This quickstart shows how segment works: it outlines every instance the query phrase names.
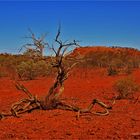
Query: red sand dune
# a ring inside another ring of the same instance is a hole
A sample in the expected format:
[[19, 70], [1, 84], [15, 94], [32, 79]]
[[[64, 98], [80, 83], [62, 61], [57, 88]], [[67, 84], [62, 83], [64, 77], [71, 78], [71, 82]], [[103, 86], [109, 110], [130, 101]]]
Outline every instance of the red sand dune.
[[[67, 139], [71, 140], [73, 139], [86, 140], [84, 139], [93, 140], [101, 140], [112, 139], [116, 140], [121, 139], [123, 140], [140, 139], [140, 100], [135, 103], [131, 100], [118, 100], [114, 105], [108, 116], [104, 116], [88, 115], [81, 116], [79, 120], [76, 120], [76, 113], [74, 112], [59, 110], [52, 110], [48, 111], [36, 110], [31, 113], [23, 114], [20, 118], [16, 118], [12, 117], [0, 121], [0, 140], [11, 139], [15, 140], [30, 139], [44, 140], [53, 139]], [[85, 107], [89, 104], [92, 99], [97, 98], [103, 100], [107, 104], [112, 104], [107, 100], [105, 98], [106, 96], [111, 97], [116, 94], [112, 87], [113, 83], [118, 79], [126, 75], [114, 76], [106, 76], [104, 69], [100, 69], [81, 70], [79, 69], [77, 73], [73, 73], [65, 83], [65, 90], [62, 97], [71, 98], [75, 98], [75, 100], [66, 100], [66, 102], [77, 105], [81, 107]], [[0, 112], [9, 110], [11, 104], [26, 96], [15, 88], [13, 80], [6, 79], [0, 79]], [[22, 83], [34, 94], [38, 95], [38, 97], [43, 97], [48, 90], [50, 86], [54, 79], [47, 77], [49, 78], [40, 79], [29, 81], [23, 81]], [[133, 76], [140, 85], [140, 69], [134, 71]], [[136, 93], [136, 97], [140, 95], [140, 92]]]
[[106, 52], [110, 52], [117, 53], [124, 52], [128, 54], [126, 55], [130, 55], [135, 56], [140, 55], [140, 51], [136, 49], [132, 48], [117, 47], [115, 48], [116, 47], [112, 48], [114, 47], [99, 46], [88, 46], [86, 47], [79, 47], [73, 50], [72, 56], [73, 55], [74, 56], [78, 54], [85, 55], [92, 52], [104, 52], [102, 53]]

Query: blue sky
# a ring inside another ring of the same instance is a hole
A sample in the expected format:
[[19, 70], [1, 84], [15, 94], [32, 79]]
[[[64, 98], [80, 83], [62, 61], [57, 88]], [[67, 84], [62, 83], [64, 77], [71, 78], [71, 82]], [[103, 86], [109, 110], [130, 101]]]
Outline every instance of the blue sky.
[[62, 27], [61, 31], [63, 40], [74, 40], [72, 39], [81, 40], [80, 45], [85, 46], [99, 45], [108, 46], [116, 45], [119, 46], [139, 48], [140, 49], [140, 1], [115, 1], [117, 2], [109, 1], [63, 1], [41, 1], [43, 2], [35, 1], [24, 1], [22, 2], [18, 1], [4, 2], [0, 1], [0, 52], [17, 53], [19, 48], [26, 43], [31, 41], [24, 38], [24, 36], [29, 36], [28, 28], [31, 28], [36, 35], [38, 36], [43, 33], [48, 33], [46, 39], [50, 44], [53, 40], [57, 31], [57, 28], [60, 22]]

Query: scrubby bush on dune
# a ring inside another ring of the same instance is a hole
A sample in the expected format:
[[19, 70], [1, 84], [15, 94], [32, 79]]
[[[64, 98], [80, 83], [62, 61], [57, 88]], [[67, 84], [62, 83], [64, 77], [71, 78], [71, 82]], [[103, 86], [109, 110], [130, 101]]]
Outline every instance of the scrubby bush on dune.
[[[124, 74], [130, 74], [132, 73], [134, 68], [139, 68], [140, 66], [140, 51], [130, 48], [121, 48], [113, 47], [115, 48], [107, 47], [81, 47], [76, 49], [68, 56], [73, 58], [80, 54], [82, 56], [82, 60], [77, 66], [77, 67], [88, 68], [97, 68], [95, 67], [102, 68], [106, 68], [107, 70], [107, 75]], [[18, 68], [19, 75], [24, 79], [34, 79], [34, 77], [38, 76], [42, 76], [46, 75], [42, 70], [42, 69], [46, 69], [46, 64], [42, 61], [40, 62], [41, 59], [48, 62], [47, 57], [43, 56], [43, 59], [41, 53], [38, 49], [34, 48], [32, 49], [29, 47], [22, 55], [2, 54], [0, 54], [0, 64], [2, 67], [7, 69], [7, 71], [11, 71], [7, 72], [7, 76], [9, 76], [11, 72], [13, 70], [15, 74], [16, 73], [15, 68]], [[26, 77], [26, 73], [30, 73], [31, 72], [30, 67], [37, 67], [38, 71], [34, 76], [34, 74], [29, 76], [31, 78], [24, 78]], [[31, 66], [28, 64], [32, 59], [34, 64], [39, 63], [36, 65], [41, 65], [41, 67], [37, 66], [32, 66], [35, 65], [31, 63]], [[5, 75], [2, 70], [1, 72], [1, 76]], [[25, 69], [30, 70], [27, 72], [23, 72], [24, 70]], [[71, 62], [64, 62], [65, 64], [69, 63], [73, 63]], [[22, 68], [25, 66], [27, 68]], [[111, 66], [113, 67], [109, 67], [109, 65]], [[73, 55], [76, 54], [78, 55]]]
[[117, 75], [118, 73], [117, 69], [115, 67], [109, 66], [107, 70], [108, 76]]
[[118, 94], [116, 98], [119, 99], [124, 99], [133, 98], [134, 97], [134, 93], [138, 91], [139, 90], [139, 86], [135, 81], [134, 79], [130, 77], [125, 77], [127, 78], [124, 78], [117, 80], [113, 86], [115, 90], [116, 90]]
[[115, 75], [113, 74], [117, 72], [115, 72], [111, 69], [110, 69], [109, 65], [114, 66], [117, 71], [118, 74], [122, 73], [125, 74], [131, 74], [134, 68], [139, 68], [140, 66], [140, 51], [136, 49], [130, 48], [112, 47], [106, 47], [96, 46], [92, 47], [82, 47], [75, 49], [74, 53], [76, 54], [77, 53], [78, 55], [78, 51], [83, 57], [84, 55], [84, 60], [87, 60], [80, 63], [79, 67], [93, 67], [106, 68], [108, 69], [107, 72], [108, 75]]

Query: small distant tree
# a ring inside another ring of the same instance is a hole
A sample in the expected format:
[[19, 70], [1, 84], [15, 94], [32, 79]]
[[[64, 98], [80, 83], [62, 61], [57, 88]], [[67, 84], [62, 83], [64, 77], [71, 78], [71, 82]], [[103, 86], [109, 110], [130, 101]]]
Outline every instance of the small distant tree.
[[[18, 116], [26, 112], [31, 112], [32, 110], [39, 109], [45, 110], [56, 109], [60, 109], [78, 112], [78, 118], [80, 114], [86, 113], [90, 113], [98, 115], [108, 115], [109, 113], [108, 109], [110, 109], [112, 108], [108, 106], [102, 102], [97, 99], [93, 99], [89, 106], [85, 109], [82, 109], [78, 107], [65, 103], [61, 98], [61, 96], [64, 90], [64, 82], [68, 79], [71, 69], [76, 65], [78, 60], [75, 58], [74, 57], [75, 62], [70, 65], [65, 65], [65, 60], [69, 59], [68, 58], [68, 53], [67, 49], [72, 46], [78, 46], [77, 41], [73, 40], [72, 42], [63, 42], [60, 38], [60, 26], [59, 28], [55, 38], [55, 41], [57, 45], [57, 48], [51, 47], [54, 53], [54, 55], [55, 56], [51, 57], [51, 64], [52, 68], [56, 70], [56, 76], [54, 82], [50, 88], [46, 96], [43, 100], [40, 100], [35, 96], [23, 85], [18, 82], [16, 82], [16, 85], [17, 89], [25, 93], [28, 97], [28, 98], [23, 99], [18, 102], [17, 102], [12, 105], [9, 113], [1, 113], [0, 116], [2, 118], [10, 116], [20, 117]], [[106, 110], [103, 112], [92, 112], [92, 108], [93, 108], [96, 103]], [[33, 38], [34, 40], [34, 35]]]
[[24, 53], [25, 55], [32, 56], [32, 57], [35, 56], [41, 56], [42, 58], [44, 51], [46, 45], [47, 47], [48, 43], [44, 41], [44, 40], [46, 36], [46, 34], [43, 34], [41, 37], [37, 38], [34, 33], [33, 33], [31, 29], [29, 29], [29, 31], [31, 35], [31, 36], [25, 38], [28, 38], [32, 40], [32, 43], [28, 43], [22, 46], [20, 50], [18, 51], [20, 51], [24, 48], [26, 48], [26, 51]]

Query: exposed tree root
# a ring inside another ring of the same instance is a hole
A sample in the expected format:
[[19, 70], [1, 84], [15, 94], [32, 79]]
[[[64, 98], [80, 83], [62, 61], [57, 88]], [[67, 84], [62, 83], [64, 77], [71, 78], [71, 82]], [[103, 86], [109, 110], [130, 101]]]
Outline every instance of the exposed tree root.
[[[111, 107], [107, 107], [104, 103], [96, 99], [94, 99], [90, 105], [88, 107], [84, 109], [71, 105], [67, 104], [63, 102], [58, 102], [56, 103], [55, 101], [55, 105], [51, 106], [51, 108], [47, 108], [46, 110], [55, 109], [59, 109], [73, 111], [78, 113], [77, 116], [77, 118], [81, 117], [79, 116], [85, 113], [89, 113], [102, 116], [108, 115], [109, 113], [108, 109], [111, 109]], [[21, 117], [18, 115], [28, 112], [28, 113], [34, 110], [40, 109], [44, 110], [41, 106], [40, 102], [35, 102], [30, 100], [24, 99], [19, 102], [18, 102], [12, 106], [10, 112], [8, 113], [1, 113], [0, 115], [0, 119], [4, 119], [3, 118], [12, 116], [17, 117]], [[97, 104], [101, 106], [103, 109], [104, 107], [104, 112], [97, 112], [91, 111], [93, 107], [96, 103]], [[25, 103], [26, 101], [26, 105], [22, 105]]]
[[[63, 103], [62, 102], [58, 104], [57, 108], [60, 109], [74, 111], [78, 113], [77, 116], [77, 118], [81, 117], [79, 116], [85, 113], [90, 113], [96, 115], [104, 116], [109, 114], [109, 113], [108, 109], [112, 109], [112, 107], [110, 106], [108, 106], [102, 102], [97, 99], [93, 99], [93, 100], [87, 108], [83, 109], [76, 106], [70, 105]], [[103, 108], [104, 110], [104, 112], [96, 112], [92, 111], [93, 108], [95, 104], [97, 104]]]
[[[105, 104], [97, 99], [94, 99], [88, 107], [84, 109], [77, 107], [73, 105], [65, 104], [67, 103], [60, 101], [62, 100], [56, 100], [56, 98], [53, 98], [53, 100], [49, 101], [49, 104], [46, 104], [49, 106], [44, 107], [44, 104], [42, 104], [42, 101], [38, 100], [37, 97], [33, 96], [24, 86], [17, 83], [16, 86], [19, 89], [23, 91], [27, 94], [29, 98], [27, 98], [23, 99], [18, 102], [17, 102], [12, 105], [9, 113], [1, 113], [0, 115], [0, 119], [4, 119], [3, 118], [12, 116], [16, 117], [20, 117], [19, 115], [21, 114], [28, 113], [34, 110], [40, 109], [42, 110], [59, 109], [72, 111], [77, 112], [77, 118], [81, 117], [79, 116], [85, 113], [89, 113], [97, 115], [102, 115], [100, 116], [106, 115], [110, 114], [109, 113], [108, 109], [110, 109], [113, 107], [109, 107]], [[104, 109], [104, 112], [93, 112], [92, 109], [93, 108], [96, 103]]]

